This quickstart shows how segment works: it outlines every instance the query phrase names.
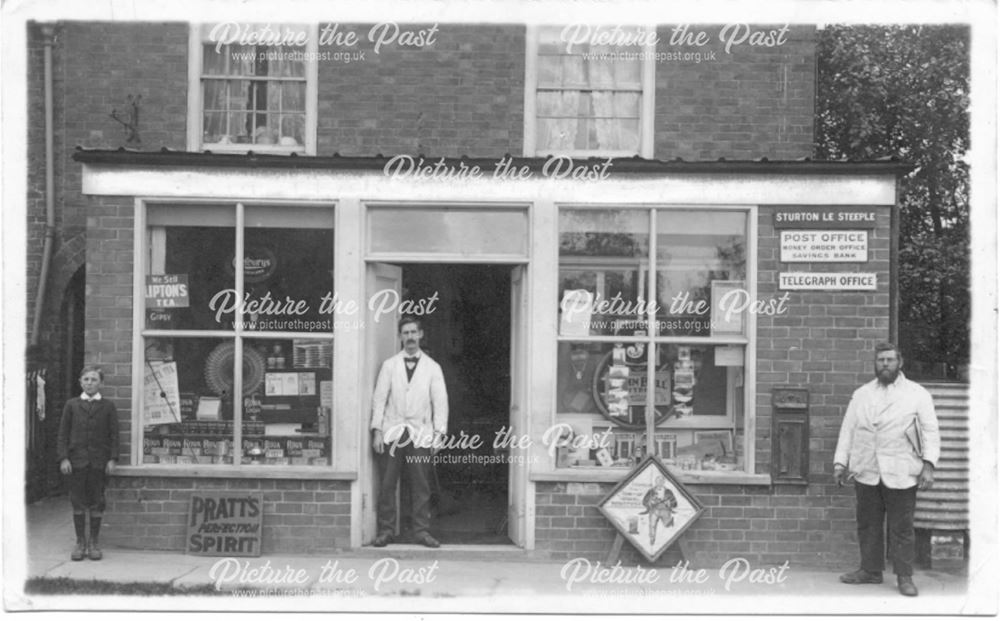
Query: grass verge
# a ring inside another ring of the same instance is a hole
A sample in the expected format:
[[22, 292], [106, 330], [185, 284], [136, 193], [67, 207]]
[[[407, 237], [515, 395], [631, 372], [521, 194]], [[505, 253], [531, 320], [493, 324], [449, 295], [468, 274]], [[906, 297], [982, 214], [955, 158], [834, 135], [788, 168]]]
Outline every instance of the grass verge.
[[211, 585], [201, 585], [186, 587], [177, 587], [170, 583], [152, 582], [133, 582], [125, 583], [97, 580], [79, 580], [62, 577], [53, 578], [47, 577], [37, 577], [26, 580], [24, 593], [40, 595], [109, 595], [154, 596], [227, 595], [227, 593], [218, 591]]

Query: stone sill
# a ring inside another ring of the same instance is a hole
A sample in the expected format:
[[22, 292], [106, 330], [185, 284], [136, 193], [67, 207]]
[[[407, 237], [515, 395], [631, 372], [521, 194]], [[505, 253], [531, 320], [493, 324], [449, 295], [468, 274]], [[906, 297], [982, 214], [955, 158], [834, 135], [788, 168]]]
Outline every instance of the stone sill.
[[334, 471], [328, 469], [279, 466], [249, 466], [245, 467], [219, 466], [177, 465], [178, 466], [146, 465], [142, 466], [118, 466], [112, 471], [111, 477], [153, 477], [176, 478], [217, 478], [240, 479], [292, 479], [315, 480], [336, 480], [355, 481], [358, 477], [357, 472]]
[[[632, 471], [623, 469], [611, 469], [599, 467], [581, 467], [530, 473], [529, 477], [532, 481], [547, 482], [583, 482], [618, 483], [625, 479]], [[751, 474], [733, 471], [682, 471], [667, 467], [671, 474], [684, 484], [746, 485], [751, 486], [770, 486], [772, 483], [770, 474]]]

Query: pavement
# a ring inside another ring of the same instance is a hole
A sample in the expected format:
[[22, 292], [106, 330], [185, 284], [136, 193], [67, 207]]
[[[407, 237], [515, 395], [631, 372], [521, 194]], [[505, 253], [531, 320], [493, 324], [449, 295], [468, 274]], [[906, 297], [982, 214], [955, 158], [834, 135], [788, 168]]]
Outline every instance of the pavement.
[[882, 585], [844, 585], [837, 581], [837, 572], [798, 567], [754, 567], [735, 559], [726, 567], [691, 568], [687, 573], [672, 569], [629, 566], [610, 568], [594, 561], [571, 564], [532, 557], [515, 548], [484, 546], [445, 546], [435, 551], [408, 545], [352, 550], [334, 556], [267, 555], [257, 558], [228, 558], [193, 556], [178, 552], [146, 551], [103, 546], [104, 560], [72, 562], [68, 557], [75, 541], [68, 499], [57, 496], [27, 507], [25, 576], [90, 581], [169, 583], [178, 588], [212, 586], [223, 595], [170, 597], [10, 594], [11, 584], [5, 584], [7, 608], [52, 609], [286, 610], [448, 612], [582, 612], [759, 613], [929, 614], [952, 615], [995, 611], [995, 586], [984, 594], [970, 588], [966, 562], [936, 560], [934, 570], [918, 570], [914, 578], [921, 595], [913, 599], [899, 595], [891, 572]]

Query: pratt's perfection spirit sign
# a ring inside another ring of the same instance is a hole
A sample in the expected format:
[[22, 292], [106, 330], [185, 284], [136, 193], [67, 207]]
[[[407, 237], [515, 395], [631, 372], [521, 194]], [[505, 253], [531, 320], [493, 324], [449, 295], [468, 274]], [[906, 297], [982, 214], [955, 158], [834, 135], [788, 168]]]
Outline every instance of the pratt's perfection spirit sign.
[[868, 262], [868, 232], [863, 230], [782, 230], [780, 234], [780, 261], [785, 262]]
[[221, 492], [208, 494], [194, 494], [191, 498], [187, 523], [187, 552], [194, 555], [209, 556], [260, 556], [261, 552], [263, 500], [261, 494], [230, 493]]

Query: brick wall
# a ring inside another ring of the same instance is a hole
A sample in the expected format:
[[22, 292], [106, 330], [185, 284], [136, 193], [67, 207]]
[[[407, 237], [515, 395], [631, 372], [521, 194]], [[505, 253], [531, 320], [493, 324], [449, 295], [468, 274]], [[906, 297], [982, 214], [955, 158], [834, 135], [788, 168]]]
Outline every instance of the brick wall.
[[[365, 58], [347, 64], [331, 60], [319, 61], [319, 98], [318, 153], [324, 155], [425, 154], [429, 156], [460, 156], [499, 157], [506, 153], [522, 154], [523, 120], [525, 27], [521, 26], [441, 24], [432, 44], [421, 48], [384, 44], [376, 55], [366, 37], [372, 24], [339, 24], [340, 31], [356, 33], [362, 41], [353, 47], [323, 46], [320, 52], [365, 52]], [[432, 25], [408, 24], [409, 29], [429, 29]]]
[[196, 492], [233, 491], [262, 494], [264, 501], [262, 553], [311, 554], [330, 553], [350, 547], [350, 482], [331, 481], [268, 479], [238, 479], [175, 477], [111, 477], [107, 491], [108, 501], [102, 536], [106, 544], [130, 548], [156, 550], [185, 550], [186, 520], [191, 495]]
[[102, 395], [113, 400], [118, 410], [121, 445], [119, 463], [128, 465], [131, 447], [132, 321], [133, 251], [133, 205], [130, 198], [93, 197], [86, 199], [88, 227], [87, 244], [87, 295], [85, 313], [85, 363], [98, 365], [103, 369], [105, 377], [102, 389]]
[[[840, 568], [853, 566], [857, 560], [856, 533], [852, 489], [827, 485], [758, 487], [725, 485], [689, 485], [687, 489], [705, 505], [705, 512], [680, 538], [689, 556], [692, 567], [717, 568], [730, 559], [744, 557], [755, 566], [781, 564], [789, 560], [791, 568]], [[536, 487], [536, 545], [539, 552], [560, 560], [580, 557], [603, 561], [617, 532], [596, 507], [613, 488], [613, 484], [583, 483], [539, 483]], [[627, 542], [622, 548], [620, 559], [623, 565], [650, 564]], [[681, 556], [672, 547], [653, 565], [666, 567], [675, 565]]]
[[758, 473], [768, 473], [770, 467], [771, 387], [788, 386], [807, 388], [810, 393], [810, 481], [823, 480], [832, 473], [832, 461], [841, 420], [854, 389], [874, 378], [873, 358], [875, 343], [889, 339], [889, 278], [890, 208], [877, 209], [877, 227], [869, 233], [869, 261], [865, 263], [780, 263], [779, 233], [773, 227], [774, 209], [764, 206], [758, 212], [758, 298], [774, 299], [783, 294], [778, 289], [778, 273], [784, 271], [823, 272], [873, 272], [877, 274], [878, 289], [874, 292], [852, 291], [790, 291], [788, 313], [776, 316], [758, 315], [757, 320], [757, 394], [756, 409], [757, 431], [756, 461]]
[[[168, 148], [184, 149], [186, 136], [187, 26], [183, 24], [140, 23], [127, 25], [97, 22], [60, 22], [55, 25], [55, 44], [53, 50], [53, 113], [56, 232], [53, 265], [48, 286], [49, 297], [41, 335], [53, 350], [60, 344], [51, 342], [63, 289], [84, 259], [79, 250], [87, 230], [87, 203], [81, 193], [81, 166], [71, 159], [77, 146], [111, 149], [126, 146], [124, 128], [109, 116], [113, 109], [124, 110], [127, 95], [141, 95], [140, 120], [141, 144], [127, 146], [148, 149]], [[40, 25], [29, 26], [28, 187], [28, 265], [29, 325], [33, 314], [34, 292], [37, 288], [45, 218], [44, 197], [44, 145], [43, 50]], [[51, 361], [60, 359], [57, 351], [49, 351]]]
[[[722, 25], [690, 25], [690, 33], [705, 32], [710, 40], [703, 46], [671, 44], [672, 25], [658, 28], [658, 53], [702, 54], [701, 61], [670, 56], [656, 64], [655, 121], [655, 157], [662, 159], [714, 160], [723, 157], [729, 159], [798, 159], [812, 154], [815, 87], [815, 29], [810, 26], [791, 26], [785, 43], [775, 47], [752, 46], [747, 42], [730, 48], [729, 54], [718, 37]], [[781, 26], [760, 26], [761, 29], [772, 30]]]

